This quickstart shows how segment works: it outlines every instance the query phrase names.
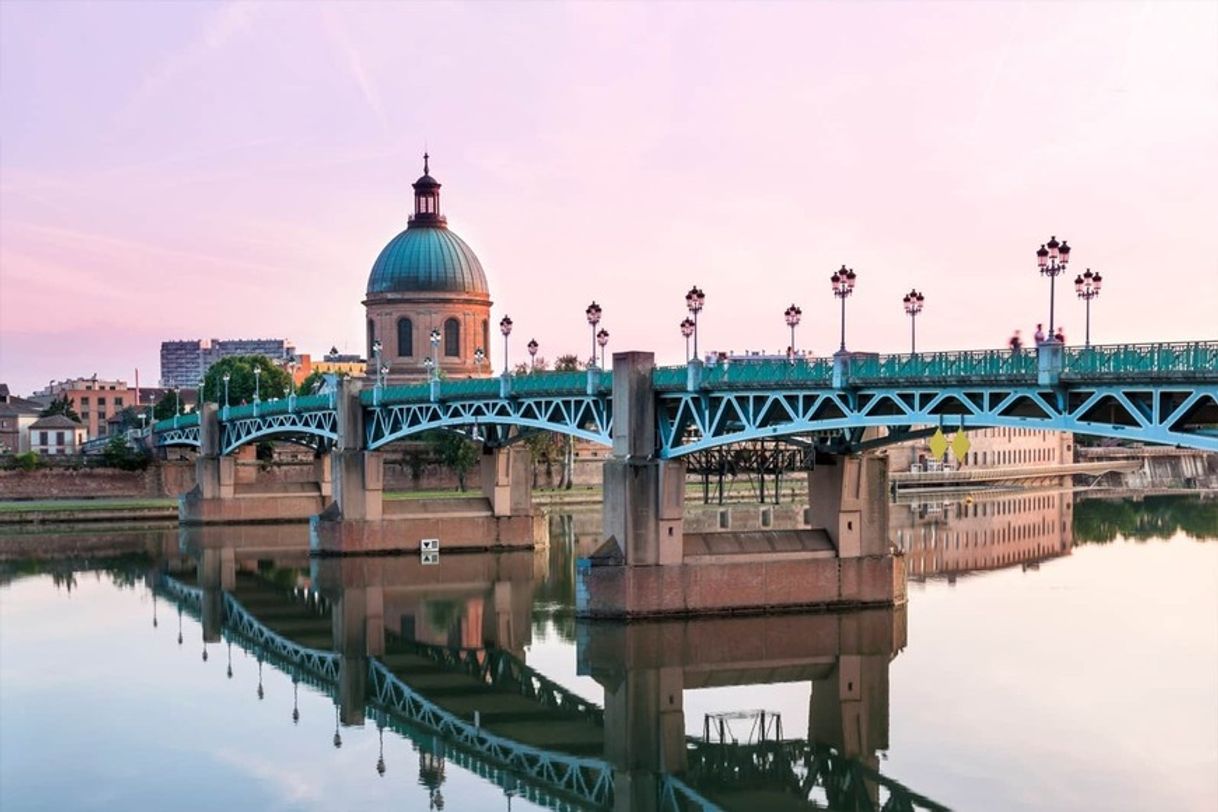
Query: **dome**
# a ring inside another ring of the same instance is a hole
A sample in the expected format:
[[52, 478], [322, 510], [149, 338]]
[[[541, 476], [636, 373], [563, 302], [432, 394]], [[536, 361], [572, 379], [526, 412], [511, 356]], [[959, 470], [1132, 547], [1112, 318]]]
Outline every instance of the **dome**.
[[367, 285], [367, 294], [426, 292], [467, 293], [489, 296], [488, 284], [480, 262], [470, 247], [454, 233], [444, 227], [430, 227], [413, 223], [387, 244], [374, 263]]

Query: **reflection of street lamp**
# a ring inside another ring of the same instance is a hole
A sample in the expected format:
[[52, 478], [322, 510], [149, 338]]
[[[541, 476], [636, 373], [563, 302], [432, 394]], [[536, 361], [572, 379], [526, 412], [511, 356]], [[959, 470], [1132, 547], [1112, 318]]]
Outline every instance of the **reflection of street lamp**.
[[695, 285], [687, 293], [685, 299], [688, 311], [692, 314], [693, 322], [693, 356], [698, 358], [698, 334], [697, 327], [698, 315], [704, 306], [705, 300], [705, 293]]
[[505, 315], [501, 321], [499, 326], [502, 334], [505, 340], [504, 345], [504, 372], [505, 376], [509, 372], [508, 359], [509, 355], [508, 340], [512, 330], [513, 323], [509, 316]]
[[342, 740], [339, 729], [340, 721], [340, 709], [338, 703], [335, 706], [335, 730], [332, 742], [335, 748], [341, 748], [342, 744]]
[[784, 312], [785, 320], [790, 329], [791, 334], [790, 349], [793, 358], [796, 349], [795, 334], [795, 329], [801, 321], [802, 311], [798, 306], [793, 303]]
[[591, 364], [595, 367], [596, 353], [596, 331], [603, 312], [602, 309], [595, 300], [585, 310], [587, 322], [590, 326], [592, 343], [592, 359]]
[[831, 277], [831, 285], [834, 295], [841, 300], [841, 339], [840, 352], [845, 352], [846, 348], [845, 337], [845, 306], [846, 298], [852, 294], [856, 280], [856, 275], [853, 269], [847, 269], [844, 264], [839, 271], [833, 273]]
[[695, 323], [691, 318], [687, 317], [681, 321], [680, 326], [681, 333], [685, 339], [685, 347], [687, 364], [690, 359], [690, 338], [694, 335], [695, 329]]
[[596, 341], [601, 349], [601, 368], [603, 369], [605, 365], [605, 348], [609, 341], [610, 335], [608, 331], [602, 328], [596, 335]]
[[1071, 250], [1064, 240], [1059, 244], [1054, 235], [1047, 244], [1042, 244], [1036, 255], [1041, 275], [1050, 277], [1050, 308], [1048, 341], [1054, 341], [1055, 329], [1054, 321], [1055, 309], [1055, 278], [1066, 270]]
[[903, 303], [905, 312], [911, 317], [911, 354], [916, 354], [916, 317], [922, 311], [924, 302], [924, 295], [915, 289], [911, 289], [911, 291], [903, 297]]
[[527, 345], [527, 349], [530, 356], [530, 371], [535, 370], [535, 359], [539, 348], [539, 344], [535, 339], [531, 339]]
[[1074, 282], [1077, 296], [1085, 301], [1086, 307], [1086, 322], [1085, 345], [1090, 347], [1090, 310], [1091, 300], [1099, 296], [1102, 285], [1102, 276], [1087, 269], [1085, 273], [1076, 277]]

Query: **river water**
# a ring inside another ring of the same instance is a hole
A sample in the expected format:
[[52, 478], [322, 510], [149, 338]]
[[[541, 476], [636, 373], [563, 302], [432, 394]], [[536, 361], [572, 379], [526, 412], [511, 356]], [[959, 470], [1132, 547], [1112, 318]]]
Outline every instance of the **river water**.
[[893, 534], [907, 553], [911, 574], [908, 605], [900, 610], [622, 625], [578, 623], [571, 616], [574, 564], [597, 517], [553, 517], [549, 548], [535, 553], [445, 556], [429, 567], [413, 557], [310, 561], [303, 528], [179, 534], [177, 530], [85, 530], [39, 536], [39, 558], [13, 558], [13, 538], [0, 539], [0, 689], [0, 806], [1, 810], [432, 809], [819, 809], [1142, 810], [1218, 810], [1218, 502], [1176, 497], [1115, 501], [1046, 493], [951, 505], [928, 503], [895, 506]]

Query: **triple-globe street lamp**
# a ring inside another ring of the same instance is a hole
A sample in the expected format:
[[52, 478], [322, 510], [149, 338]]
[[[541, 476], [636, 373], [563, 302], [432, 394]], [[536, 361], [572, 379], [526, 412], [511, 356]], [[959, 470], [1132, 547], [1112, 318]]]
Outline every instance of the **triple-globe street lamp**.
[[229, 385], [231, 377], [230, 373], [226, 371], [222, 376], [222, 380], [224, 387], [224, 406], [227, 411], [229, 405]]
[[1055, 341], [1055, 280], [1057, 276], [1065, 272], [1070, 257], [1071, 249], [1064, 239], [1060, 244], [1053, 235], [1048, 243], [1042, 244], [1036, 253], [1039, 269], [1042, 276], [1047, 276], [1050, 280], [1050, 306], [1048, 340]]
[[375, 339], [372, 344], [372, 350], [374, 358], [374, 369], [376, 385], [379, 388], [382, 384], [380, 374], [380, 370], [382, 366], [382, 343], [380, 339]]
[[687, 309], [692, 316], [693, 330], [693, 357], [697, 358], [699, 354], [698, 349], [698, 332], [697, 328], [698, 316], [705, 303], [705, 293], [695, 285], [687, 292], [685, 298]]
[[603, 311], [595, 300], [585, 310], [587, 322], [590, 326], [592, 343], [591, 346], [591, 365], [596, 366], [597, 349], [596, 338], [597, 330], [597, 326], [600, 322]]
[[841, 337], [840, 352], [846, 352], [845, 329], [846, 298], [852, 294], [856, 283], [856, 274], [853, 269], [849, 269], [843, 264], [840, 270], [833, 273], [830, 278], [833, 295], [841, 300]]
[[609, 341], [610, 335], [608, 331], [602, 328], [596, 335], [596, 343], [601, 349], [601, 368], [604, 368], [605, 362], [605, 348]]
[[916, 354], [916, 317], [922, 311], [924, 303], [924, 295], [915, 289], [911, 289], [903, 298], [904, 311], [911, 317], [911, 354]]
[[785, 322], [790, 329], [791, 336], [790, 345], [790, 353], [793, 358], [796, 351], [795, 330], [801, 321], [802, 311], [798, 306], [793, 303], [784, 311]]
[[429, 335], [429, 339], [432, 350], [432, 375], [438, 378], [440, 369], [439, 360], [439, 349], [441, 341], [441, 331], [437, 328], [433, 328]]
[[1077, 276], [1074, 281], [1076, 294], [1085, 301], [1086, 310], [1085, 345], [1090, 347], [1090, 308], [1092, 299], [1099, 296], [1102, 285], [1102, 276], [1087, 269], [1084, 274]]
[[685, 339], [685, 343], [686, 361], [689, 362], [690, 358], [690, 338], [694, 335], [695, 329], [694, 321], [691, 318], [687, 317], [680, 322], [680, 329], [681, 333]]
[[255, 383], [254, 403], [260, 403], [260, 379], [262, 372], [261, 367], [254, 367]]
[[509, 368], [508, 357], [509, 359], [508, 339], [512, 330], [513, 323], [509, 316], [505, 315], [499, 324], [501, 333], [504, 337], [504, 373], [506, 376], [509, 372]]

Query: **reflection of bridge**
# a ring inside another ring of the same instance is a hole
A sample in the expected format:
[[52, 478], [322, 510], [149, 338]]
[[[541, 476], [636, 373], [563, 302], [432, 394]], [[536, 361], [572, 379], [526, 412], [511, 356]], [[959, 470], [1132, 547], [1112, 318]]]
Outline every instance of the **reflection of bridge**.
[[[249, 551], [203, 547], [196, 583], [159, 575], [156, 590], [201, 619], [205, 639], [230, 641], [270, 665], [334, 698], [344, 723], [363, 723], [365, 716], [414, 740], [431, 758], [452, 760], [500, 786], [553, 808], [638, 809], [738, 808], [766, 793], [803, 804], [818, 797], [853, 798], [851, 809], [940, 809], [877, 772], [874, 751], [887, 745], [887, 662], [904, 642], [903, 613], [876, 612], [866, 616], [810, 616], [689, 624], [649, 624], [650, 631], [595, 627], [581, 630], [580, 661], [607, 688], [604, 711], [549, 680], [502, 646], [483, 642], [513, 628], [513, 622], [485, 617], [494, 604], [512, 616], [518, 611], [497, 581], [483, 589], [491, 604], [462, 601], [456, 617], [420, 610], [451, 633], [424, 629], [406, 614], [395, 629], [374, 614], [379, 607], [418, 605], [476, 591], [468, 569], [446, 576], [395, 569], [359, 568], [357, 560], [321, 561], [313, 568], [311, 589], [298, 589], [307, 580], [245, 569]], [[687, 687], [812, 679], [814, 685], [809, 718], [813, 743], [782, 742], [783, 761], [745, 746], [727, 751], [685, 738], [678, 702], [662, 694]], [[741, 773], [766, 769], [774, 782], [733, 793], [718, 785], [706, 768], [714, 759], [731, 759]], [[708, 636], [730, 644], [711, 659], [690, 650]], [[464, 645], [437, 645], [417, 638], [419, 633], [459, 639]], [[495, 556], [476, 556], [493, 569]], [[656, 642], [679, 644], [659, 652]]]

